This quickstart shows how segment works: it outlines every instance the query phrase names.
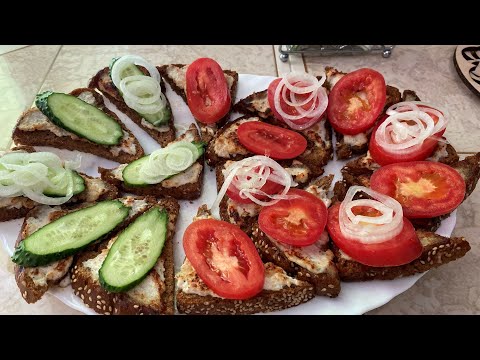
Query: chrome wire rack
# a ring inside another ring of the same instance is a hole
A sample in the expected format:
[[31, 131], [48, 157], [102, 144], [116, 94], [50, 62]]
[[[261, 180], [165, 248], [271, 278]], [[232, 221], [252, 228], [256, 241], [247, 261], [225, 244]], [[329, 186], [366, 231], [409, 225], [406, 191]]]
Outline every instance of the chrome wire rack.
[[298, 54], [318, 56], [347, 55], [359, 55], [373, 53], [380, 53], [385, 58], [389, 58], [395, 45], [279, 45], [280, 59], [281, 61], [286, 62], [290, 54]]

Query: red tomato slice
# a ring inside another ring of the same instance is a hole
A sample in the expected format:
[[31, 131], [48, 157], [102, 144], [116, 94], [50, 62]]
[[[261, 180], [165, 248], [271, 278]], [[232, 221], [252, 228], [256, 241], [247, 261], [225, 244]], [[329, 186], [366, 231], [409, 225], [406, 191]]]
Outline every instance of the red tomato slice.
[[386, 101], [386, 86], [384, 78], [379, 72], [368, 68], [364, 68], [352, 72], [342, 77], [334, 86], [329, 95], [329, 103], [327, 109], [327, 116], [333, 128], [340, 133], [348, 135], [354, 135], [363, 132], [371, 128], [382, 111]]
[[323, 231], [324, 231], [327, 219], [327, 209], [324, 203], [320, 199], [304, 190], [294, 189], [290, 189], [287, 195], [296, 195], [300, 197], [286, 200], [281, 200], [275, 204], [267, 207], [263, 207], [259, 215], [258, 221], [259, 227], [265, 234], [280, 242], [296, 246], [307, 246], [312, 244], [319, 240]]
[[276, 126], [257, 121], [252, 121], [243, 123], [239, 126], [237, 131], [238, 137], [243, 146], [252, 152], [256, 154], [268, 156], [274, 159], [292, 159], [303, 153], [307, 147], [307, 141], [303, 136], [296, 132]]
[[[237, 202], [245, 204], [253, 203], [253, 201], [248, 198], [244, 199], [240, 196], [239, 191], [240, 191], [232, 182], [227, 189], [227, 193], [228, 197]], [[270, 195], [276, 194], [280, 192], [284, 187], [277, 183], [267, 180], [264, 186], [260, 190]], [[269, 197], [262, 195], [254, 195], [259, 200], [265, 200]], [[255, 170], [258, 172], [258, 169]]]
[[212, 219], [203, 219], [195, 221], [188, 226], [184, 233], [183, 244], [186, 256], [201, 279], [211, 290], [221, 297], [240, 300], [250, 298], [262, 291], [265, 277], [263, 263], [252, 241], [239, 227], [223, 221]]
[[[374, 161], [383, 166], [394, 163], [424, 160], [432, 154], [437, 147], [438, 141], [436, 138], [440, 138], [445, 131], [445, 129], [435, 134], [433, 138], [426, 139], [418, 150], [407, 154], [400, 154], [392, 153], [387, 151], [379, 145], [375, 138], [375, 135], [379, 126], [388, 116], [385, 114], [374, 128], [370, 139], [369, 148], [370, 154]], [[438, 117], [432, 114], [428, 114], [433, 118], [435, 125], [438, 121]], [[418, 106], [421, 108], [426, 108], [423, 106]]]
[[231, 105], [231, 98], [230, 93], [223, 71], [220, 66], [215, 60], [208, 58], [199, 58], [189, 65], [186, 72], [186, 93], [188, 105], [194, 117], [199, 121], [206, 124], [215, 123], [226, 115], [230, 109]]
[[459, 206], [464, 199], [466, 187], [464, 180], [456, 170], [447, 165], [438, 162], [422, 161], [409, 162], [392, 164], [382, 167], [373, 173], [370, 182], [370, 186], [374, 190], [394, 198], [402, 205], [405, 216], [409, 218], [429, 218], [449, 213]]
[[[410, 221], [404, 217], [403, 222], [403, 228], [400, 234], [392, 238], [388, 238], [383, 242], [372, 244], [366, 244], [353, 240], [345, 238], [341, 232], [339, 222], [339, 214], [340, 204], [337, 203], [329, 209], [327, 227], [329, 233], [332, 240], [342, 251], [355, 260], [363, 264], [374, 267], [397, 266], [406, 264], [418, 258], [422, 252], [422, 247], [414, 228]], [[364, 215], [369, 216], [368, 210], [363, 213], [365, 209], [361, 209], [361, 207], [354, 207], [353, 211], [355, 215]]]
[[[269, 105], [273, 113], [275, 118], [281, 121], [284, 121], [283, 117], [280, 114], [275, 107], [274, 102], [274, 95], [277, 87], [281, 80], [280, 78], [272, 81], [269, 86], [267, 92]], [[294, 107], [287, 105], [281, 96], [280, 101], [280, 105], [283, 111], [288, 114], [294, 116], [298, 116], [299, 114], [297, 110]], [[309, 118], [303, 118], [294, 121], [297, 125], [302, 125], [306, 123], [312, 119]], [[296, 96], [300, 101], [304, 100], [311, 94], [300, 94]], [[311, 107], [314, 100], [313, 99], [306, 104], [301, 107], [306, 110], [307, 110]], [[288, 88], [286, 93], [287, 97], [290, 95], [290, 90]], [[323, 114], [318, 118], [322, 120]], [[318, 106], [318, 99], [316, 99], [317, 103]]]

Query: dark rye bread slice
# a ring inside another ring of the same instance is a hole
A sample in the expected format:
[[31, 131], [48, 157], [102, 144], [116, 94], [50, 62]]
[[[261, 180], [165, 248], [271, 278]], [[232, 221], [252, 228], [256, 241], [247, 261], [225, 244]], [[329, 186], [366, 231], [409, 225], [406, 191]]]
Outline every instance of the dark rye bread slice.
[[[59, 284], [65, 282], [65, 277], [73, 261], [73, 255], [44, 266], [34, 267], [24, 267], [16, 265], [14, 267], [15, 276], [17, 284], [23, 297], [27, 303], [33, 303], [39, 300], [47, 290], [51, 287]], [[24, 221], [18, 238], [16, 244], [17, 247], [21, 241], [42, 227], [68, 213], [93, 205], [93, 203], [84, 203], [69, 209], [58, 206], [52, 207], [45, 205], [39, 205], [28, 212]], [[112, 232], [112, 234], [122, 229], [126, 226], [138, 215], [138, 211], [144, 204], [145, 200], [132, 197], [127, 197], [118, 199], [127, 205], [136, 205], [130, 211], [129, 215], [125, 221], [117, 226]], [[93, 244], [89, 247], [94, 247], [97, 245]], [[64, 286], [68, 285], [67, 281]], [[154, 202], [154, 199], [149, 200]]]
[[[105, 67], [92, 77], [89, 83], [88, 87], [93, 88], [98, 90], [112, 102], [119, 110], [125, 114], [134, 122], [146, 132], [163, 147], [175, 139], [175, 132], [173, 111], [168, 123], [160, 126], [155, 126], [147, 121], [137, 112], [129, 107], [125, 102], [122, 96], [114, 84], [110, 76], [110, 71], [109, 67]], [[165, 94], [165, 86], [161, 78], [160, 81], [161, 90], [165, 96]], [[148, 71], [141, 66], [140, 69], [145, 75], [149, 75]], [[171, 107], [167, 97], [166, 96], [167, 104]]]
[[333, 249], [336, 259], [336, 266], [342, 281], [390, 280], [415, 274], [424, 272], [460, 258], [464, 256], [470, 249], [469, 243], [462, 237], [456, 237], [450, 238], [441, 236], [432, 232], [417, 230], [417, 234], [423, 246], [423, 251], [419, 258], [405, 265], [390, 267], [371, 267], [357, 262], [349, 257], [333, 244]]
[[[276, 311], [285, 309], [299, 305], [308, 301], [315, 297], [314, 287], [307, 282], [299, 280], [289, 276], [280, 268], [271, 263], [264, 264], [265, 268], [266, 284], [274, 283], [271, 279], [275, 279], [275, 283], [278, 288], [268, 288], [268, 284], [259, 294], [251, 298], [243, 300], [232, 300], [219, 297], [212, 292], [199, 277], [187, 259], [186, 258], [180, 272], [176, 274], [177, 284], [176, 305], [179, 313], [195, 315], [243, 315]], [[189, 293], [185, 292], [185, 289], [192, 289]]]
[[[213, 124], [204, 124], [198, 120], [197, 123], [200, 129], [202, 140], [208, 144], [220, 127], [221, 127], [227, 122], [235, 101], [238, 82], [238, 73], [231, 70], [223, 70], [225, 75], [230, 92], [231, 100], [232, 104], [229, 112], [220, 120]], [[186, 84], [185, 73], [188, 65], [184, 64], [168, 64], [157, 67], [162, 76], [172, 88], [173, 91], [181, 97], [188, 106], [188, 103], [185, 90]]]
[[78, 88], [69, 93], [98, 108], [119, 123], [123, 130], [124, 136], [119, 145], [111, 146], [97, 144], [85, 138], [82, 138], [66, 130], [59, 127], [52, 122], [36, 108], [32, 108], [24, 112], [19, 119], [13, 131], [13, 139], [16, 145], [44, 146], [49, 146], [62, 149], [75, 150], [96, 155], [114, 161], [125, 163], [138, 159], [144, 155], [144, 151], [137, 139], [135, 137], [118, 118], [116, 114], [107, 109], [104, 104], [102, 96], [93, 89], [85, 88]]
[[[66, 203], [63, 205], [66, 206], [82, 202], [91, 202], [101, 200], [117, 198], [118, 191], [116, 187], [98, 178], [94, 178], [82, 173], [79, 173], [83, 178], [85, 182], [85, 190], [81, 193], [73, 197]], [[0, 222], [7, 221], [23, 217], [32, 209], [39, 204], [29, 198], [22, 196], [11, 198], [0, 198]], [[35, 148], [28, 146], [24, 146], [13, 148], [7, 152], [35, 152]]]
[[150, 198], [148, 207], [139, 213], [139, 215], [154, 206], [166, 209], [169, 217], [166, 241], [161, 255], [155, 266], [143, 281], [127, 292], [113, 293], [106, 291], [100, 284], [98, 278], [98, 271], [116, 237], [111, 237], [106, 241], [95, 251], [86, 251], [76, 258], [71, 271], [71, 284], [75, 295], [81, 298], [85, 305], [100, 314], [111, 315], [151, 315], [174, 314], [174, 293], [175, 289], [174, 278], [174, 268], [173, 239], [180, 207], [177, 201], [171, 198], [163, 199], [157, 202]]
[[[128, 164], [123, 164], [114, 169], [106, 169], [99, 167], [98, 170], [103, 180], [116, 186], [124, 192], [145, 196], [149, 195], [157, 197], [170, 196], [177, 199], [190, 200], [196, 199], [201, 196], [203, 180], [203, 173], [204, 167], [203, 162], [204, 156], [202, 155], [190, 168], [157, 184], [142, 186], [130, 186], [124, 183], [122, 171]], [[171, 142], [175, 142], [184, 140], [189, 141], [201, 141], [195, 124], [191, 124], [189, 128], [183, 135]]]
[[[337, 297], [341, 289], [340, 280], [337, 270], [334, 263], [334, 256], [328, 245], [328, 234], [325, 232], [322, 236], [323, 240], [327, 240], [326, 244], [317, 243], [305, 248], [291, 246], [277, 242], [260, 230], [257, 222], [255, 222], [252, 231], [252, 239], [263, 261], [267, 262], [271, 262], [285, 270], [288, 274], [296, 277], [297, 279], [309, 282], [315, 287], [316, 294], [322, 296]], [[316, 180], [309, 185], [305, 190], [315, 195], [325, 202], [326, 206], [330, 205], [328, 194], [334, 175], [329, 175]]]
[[[312, 177], [320, 176], [323, 172], [323, 167], [332, 159], [331, 128], [324, 120], [307, 129], [302, 131], [297, 132], [306, 138], [307, 142], [307, 147], [305, 151], [294, 159], [277, 161], [284, 167], [288, 167], [295, 163], [300, 163], [307, 166]], [[228, 160], [232, 160], [237, 161], [255, 155], [244, 147], [240, 142], [237, 133], [238, 127], [243, 123], [251, 121], [264, 121], [259, 116], [244, 116], [228, 123], [219, 130], [207, 146], [206, 155], [207, 163], [211, 166], [216, 166], [223, 163]], [[281, 127], [288, 129], [287, 125], [273, 118], [269, 118], [266, 122]]]
[[[241, 204], [229, 198], [227, 194], [225, 194], [219, 205], [219, 211], [221, 219], [228, 222], [238, 225], [241, 229], [249, 235], [251, 234], [253, 224], [256, 222], [257, 216], [262, 206], [253, 203], [249, 204]], [[309, 168], [298, 162], [293, 162], [290, 167], [286, 167], [287, 171], [291, 173], [293, 178], [298, 184], [297, 188], [301, 188], [305, 186], [311, 178], [311, 174]], [[219, 192], [224, 182], [223, 170], [232, 163], [228, 161], [215, 167], [217, 188]]]
[[[466, 190], [465, 199], [473, 192], [480, 177], [480, 153], [465, 158], [464, 160], [458, 161], [458, 156], [454, 148], [449, 144], [440, 143], [438, 146], [443, 148], [434, 152], [432, 159], [446, 164], [457, 170], [465, 181], [466, 185]], [[379, 166], [368, 156], [363, 156], [346, 164], [342, 170], [343, 180], [336, 183], [334, 187], [334, 201], [342, 201], [349, 187], [355, 185], [370, 187], [370, 178], [373, 173]], [[436, 231], [440, 225], [442, 220], [448, 217], [451, 213], [431, 218], [417, 219], [410, 219], [416, 229], [420, 229], [428, 231]]]

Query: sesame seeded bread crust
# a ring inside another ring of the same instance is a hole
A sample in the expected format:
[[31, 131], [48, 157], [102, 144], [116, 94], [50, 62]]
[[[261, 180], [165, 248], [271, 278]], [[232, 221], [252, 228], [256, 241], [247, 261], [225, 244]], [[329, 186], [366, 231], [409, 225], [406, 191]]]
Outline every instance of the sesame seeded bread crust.
[[[196, 164], [201, 168], [196, 177], [195, 181], [186, 183], [179, 186], [163, 186], [164, 182], [157, 184], [142, 186], [129, 186], [115, 176], [113, 172], [114, 169], [107, 169], [99, 167], [98, 170], [102, 179], [107, 182], [117, 187], [124, 192], [144, 196], [153, 196], [158, 197], [169, 196], [179, 200], [193, 200], [199, 198], [201, 195], [203, 186], [204, 158], [203, 154], [192, 166]], [[202, 141], [194, 124], [193, 123], [187, 131], [194, 133], [194, 141]], [[176, 139], [181, 140], [184, 138], [185, 134]]]
[[[238, 82], [238, 73], [234, 71], [230, 70], [223, 70], [224, 74], [231, 76], [234, 80], [231, 88], [230, 89], [230, 94], [232, 103], [229, 112], [221, 119], [215, 123], [207, 125], [197, 121], [201, 133], [202, 141], [209, 143], [217, 131], [228, 121], [235, 99], [237, 90]], [[165, 80], [171, 87], [174, 92], [181, 97], [188, 106], [188, 103], [185, 91], [176, 84], [170, 76], [168, 76], [167, 69], [168, 66], [174, 66], [180, 68], [185, 67], [187, 64], [172, 64], [168, 65], [163, 65], [157, 67], [161, 75]]]
[[464, 256], [470, 249], [469, 243], [462, 237], [447, 238], [431, 232], [417, 230], [417, 234], [423, 246], [423, 251], [419, 258], [405, 265], [390, 267], [372, 267], [361, 264], [350, 258], [345, 257], [334, 244], [333, 249], [336, 259], [336, 264], [340, 277], [342, 281], [391, 280], [397, 278], [424, 272], [460, 258]]
[[[93, 76], [89, 83], [89, 88], [94, 88], [101, 92], [105, 96], [122, 112], [125, 114], [134, 122], [146, 132], [163, 147], [167, 144], [175, 139], [175, 134], [174, 119], [173, 112], [166, 126], [168, 129], [165, 131], [159, 131], [148, 126], [144, 125], [142, 116], [134, 110], [129, 107], [126, 103], [111, 79], [109, 67], [105, 67], [98, 72], [95, 76]], [[160, 83], [162, 92], [165, 95], [165, 86], [161, 78]], [[148, 71], [144, 68], [140, 67], [141, 71], [148, 75]], [[165, 96], [169, 107], [170, 105], [167, 97]]]
[[176, 297], [177, 309], [179, 313], [194, 315], [242, 315], [253, 314], [261, 312], [269, 312], [281, 310], [296, 306], [306, 302], [315, 297], [315, 293], [312, 285], [305, 283], [302, 285], [293, 285], [280, 291], [270, 291], [264, 290], [258, 295], [252, 298], [245, 300], [231, 300], [210, 296], [202, 296], [194, 294], [187, 294], [182, 291], [178, 291]]
[[78, 88], [69, 93], [74, 96], [87, 92], [91, 93], [95, 99], [95, 106], [103, 112], [118, 122], [124, 132], [131, 136], [136, 149], [135, 154], [129, 154], [122, 151], [115, 155], [109, 146], [97, 144], [87, 139], [76, 136], [67, 138], [58, 136], [49, 130], [24, 131], [19, 128], [19, 123], [32, 112], [39, 111], [36, 107], [24, 112], [19, 119], [12, 135], [13, 141], [18, 145], [41, 146], [49, 146], [61, 149], [65, 149], [73, 151], [79, 151], [92, 154], [114, 161], [126, 163], [136, 160], [144, 155], [144, 151], [137, 139], [133, 135], [119, 119], [116, 114], [107, 109], [104, 104], [103, 99], [95, 90], [87, 88]]
[[141, 294], [142, 301], [135, 300], [129, 293], [143, 283], [141, 283], [127, 293], [111, 293], [102, 288], [97, 278], [94, 278], [89, 268], [85, 267], [85, 262], [96, 257], [103, 252], [108, 253], [107, 245], [109, 241], [104, 241], [97, 250], [84, 252], [77, 257], [71, 270], [71, 284], [75, 295], [81, 298], [85, 305], [100, 314], [111, 315], [151, 315], [174, 314], [174, 271], [173, 238], [180, 207], [177, 201], [171, 198], [162, 199], [157, 203], [153, 197], [145, 198], [150, 206], [130, 220], [129, 223], [153, 206], [164, 207], [168, 212], [169, 218], [166, 242], [159, 260], [164, 262], [164, 282], [153, 268], [147, 276], [150, 276], [158, 292], [154, 301], [147, 301], [147, 294]]
[[[305, 281], [313, 285], [315, 290], [316, 295], [332, 297], [337, 297], [341, 290], [340, 279], [334, 262], [330, 261], [324, 272], [320, 273], [314, 273], [301, 266], [296, 263], [289, 260], [281, 249], [280, 249], [270, 240], [266, 234], [259, 229], [258, 224], [255, 222], [252, 228], [252, 239], [261, 257], [264, 262], [271, 262], [285, 270], [290, 275], [295, 277], [300, 280]], [[326, 245], [325, 252], [331, 252]]]

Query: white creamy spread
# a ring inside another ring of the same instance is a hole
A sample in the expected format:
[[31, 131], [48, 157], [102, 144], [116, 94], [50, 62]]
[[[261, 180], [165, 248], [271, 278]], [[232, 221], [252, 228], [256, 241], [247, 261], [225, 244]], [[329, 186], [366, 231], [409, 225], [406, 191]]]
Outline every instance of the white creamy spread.
[[150, 273], [146, 276], [144, 280], [127, 292], [127, 295], [132, 298], [135, 302], [144, 305], [160, 307], [161, 303], [161, 295], [165, 290], [165, 272], [164, 261], [163, 259], [159, 259], [153, 269], [157, 274], [162, 283], [158, 283], [155, 276]]
[[240, 125], [247, 122], [256, 121], [260, 121], [259, 117], [252, 117], [245, 119], [243, 119], [231, 125], [220, 135], [214, 140], [213, 149], [216, 155], [223, 158], [230, 158], [231, 155], [245, 155], [250, 153], [244, 146], [240, 144], [237, 134], [237, 130]]
[[299, 183], [304, 183], [308, 180], [310, 172], [309, 168], [307, 167], [302, 163], [296, 160], [294, 160], [291, 167], [290, 167], [284, 169], [293, 177], [294, 181], [298, 182]]
[[293, 262], [313, 273], [318, 274], [325, 272], [333, 260], [334, 256], [330, 250], [323, 250], [321, 245], [328, 241], [328, 235], [326, 231], [324, 231], [321, 236], [320, 240], [310, 246], [302, 247], [293, 246], [279, 242], [270, 237], [269, 238], [272, 243], [282, 251], [289, 261]]
[[[201, 296], [209, 296], [221, 298], [206, 286], [206, 285], [198, 276], [188, 259], [185, 260], [181, 267], [180, 271], [176, 276], [178, 289], [187, 294], [195, 294]], [[282, 268], [278, 267], [271, 263], [265, 263], [265, 280], [263, 288], [264, 290], [277, 291], [281, 290], [286, 287], [290, 287], [293, 285], [303, 285], [305, 283], [289, 276], [285, 272]]]
[[90, 179], [86, 178], [85, 181], [87, 186], [86, 199], [87, 202], [91, 202], [95, 201], [107, 190], [107, 186], [103, 180], [99, 178], [94, 178]]
[[363, 145], [367, 143], [368, 139], [367, 138], [367, 134], [365, 133], [358, 133], [360, 134], [352, 135], [344, 135], [343, 139], [345, 144], [352, 146], [356, 146], [358, 147]]
[[448, 143], [443, 142], [439, 142], [437, 147], [431, 156], [425, 160], [433, 161], [437, 161], [437, 162], [442, 158], [448, 157], [447, 144]]
[[253, 217], [259, 214], [260, 211], [262, 207], [260, 205], [253, 203], [245, 204], [236, 202], [228, 197], [227, 202], [227, 211], [229, 215], [230, 220], [234, 223], [234, 219], [230, 216], [231, 210], [235, 211], [237, 213], [242, 217]]
[[176, 175], [172, 176], [172, 177], [161, 182], [162, 187], [167, 188], [179, 187], [179, 186], [191, 183], [195, 183], [198, 179], [202, 172], [203, 166], [197, 162], [185, 170]]
[[17, 197], [9, 198], [4, 198], [0, 197], [0, 208], [6, 208], [10, 209], [14, 208], [15, 209], [19, 209], [23, 207], [33, 207], [34, 202], [31, 200], [25, 197], [21, 196]]
[[251, 104], [255, 110], [261, 113], [263, 113], [269, 110], [270, 106], [268, 100], [268, 95], [267, 91], [264, 91], [254, 96], [253, 101], [252, 99]]
[[164, 124], [165, 125], [156, 126], [142, 118], [141, 123], [141, 125], [147, 128], [158, 131], [159, 132], [167, 132], [171, 129], [170, 128], [169, 126]]
[[[314, 141], [317, 147], [321, 147], [322, 145], [320, 141], [319, 140], [323, 141], [327, 146], [328, 147], [329, 147], [331, 140], [327, 140], [327, 131], [325, 125], [326, 120], [321, 120], [308, 129], [302, 131], [303, 134], [309, 138]], [[316, 136], [313, 137], [308, 135], [312, 133], [318, 135], [320, 139], [316, 138], [318, 137]]]
[[312, 184], [305, 188], [306, 191], [314, 195], [323, 201], [327, 208], [331, 205], [331, 200], [328, 196], [328, 191], [316, 185]]
[[[186, 73], [188, 65], [182, 66], [184, 67], [179, 67], [172, 65], [168, 65], [166, 68], [166, 72], [168, 76], [172, 79], [176, 86], [185, 91], [186, 87]], [[234, 78], [228, 74], [224, 74], [227, 84], [229, 90], [231, 89], [234, 82]]]

